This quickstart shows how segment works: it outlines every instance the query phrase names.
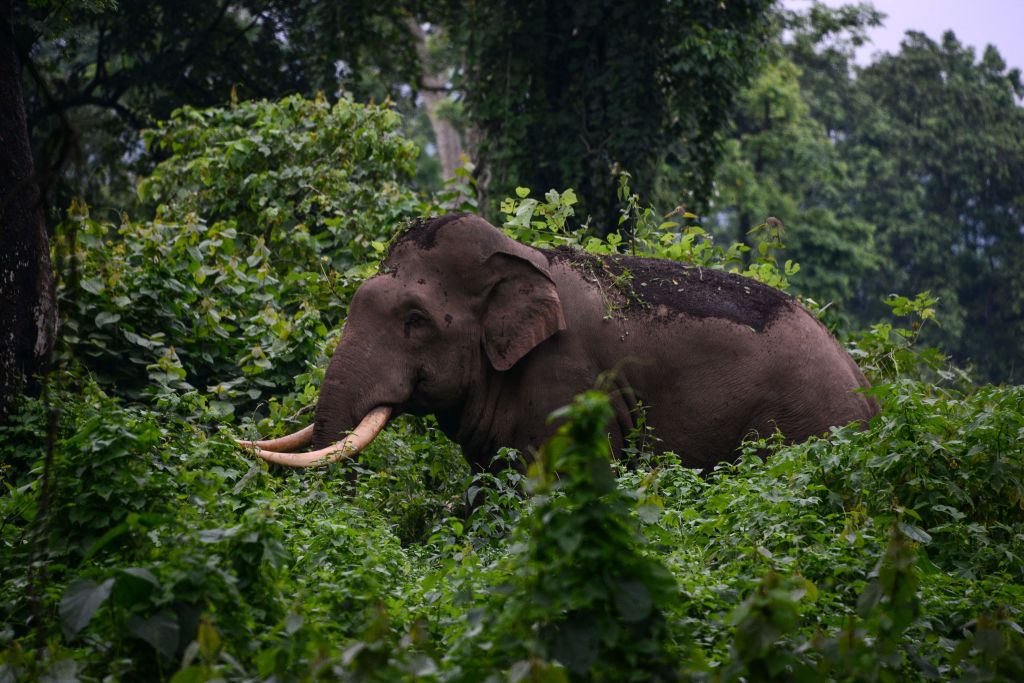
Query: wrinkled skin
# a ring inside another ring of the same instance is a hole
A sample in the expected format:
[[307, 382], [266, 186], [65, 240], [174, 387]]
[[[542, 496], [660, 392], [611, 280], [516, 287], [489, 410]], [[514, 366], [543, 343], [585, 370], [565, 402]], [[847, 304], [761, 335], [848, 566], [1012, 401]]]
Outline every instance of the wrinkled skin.
[[416, 225], [396, 241], [379, 273], [356, 291], [342, 337], [329, 365], [316, 410], [313, 445], [316, 449], [338, 440], [376, 406], [392, 406], [395, 414], [435, 414], [443, 431], [459, 445], [474, 468], [486, 467], [500, 446], [515, 447], [528, 456], [556, 429], [546, 417], [607, 374], [613, 378], [614, 423], [608, 425], [610, 441], [619, 450], [636, 423], [639, 402], [658, 442], [657, 449], [677, 452], [687, 466], [703, 468], [734, 457], [743, 438], [780, 431], [791, 442], [826, 432], [830, 426], [869, 420], [876, 411], [873, 401], [854, 390], [867, 386], [862, 373], [821, 323], [787, 295], [740, 276], [658, 260], [618, 257], [602, 258], [570, 250], [542, 252], [511, 240], [481, 218], [465, 214], [438, 218]]

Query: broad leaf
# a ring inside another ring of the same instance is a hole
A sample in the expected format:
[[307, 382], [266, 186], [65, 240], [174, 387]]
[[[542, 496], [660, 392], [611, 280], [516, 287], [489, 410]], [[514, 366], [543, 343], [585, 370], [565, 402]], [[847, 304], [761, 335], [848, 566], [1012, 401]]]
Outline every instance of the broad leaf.
[[89, 579], [78, 579], [70, 584], [62, 597], [59, 607], [61, 625], [65, 638], [71, 639], [87, 625], [95, 613], [110, 595], [115, 579], [108, 579], [99, 584]]
[[176, 615], [167, 611], [163, 611], [145, 619], [137, 616], [132, 616], [128, 623], [128, 631], [133, 635], [145, 641], [151, 645], [161, 654], [169, 658], [174, 656], [179, 642], [179, 627]]

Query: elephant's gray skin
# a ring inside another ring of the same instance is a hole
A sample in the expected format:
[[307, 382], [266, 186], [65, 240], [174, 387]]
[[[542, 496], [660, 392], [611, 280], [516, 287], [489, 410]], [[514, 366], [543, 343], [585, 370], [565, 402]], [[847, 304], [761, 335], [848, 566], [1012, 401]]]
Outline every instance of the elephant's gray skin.
[[831, 426], [869, 420], [877, 412], [873, 400], [856, 390], [868, 385], [862, 373], [824, 326], [787, 294], [737, 275], [655, 259], [594, 256], [574, 250], [539, 251], [512, 240], [477, 216], [458, 214], [422, 221], [397, 238], [378, 275], [363, 283], [354, 296], [341, 340], [334, 352], [321, 389], [311, 440], [317, 449], [340, 439], [375, 407], [390, 406], [393, 414], [435, 414], [443, 431], [460, 446], [473, 467], [486, 467], [499, 447], [515, 447], [528, 456], [554, 432], [547, 416], [608, 373], [619, 390], [613, 393], [615, 421], [607, 427], [617, 451], [635, 425], [636, 405], [641, 403], [660, 450], [676, 451], [687, 466], [704, 468], [733, 459], [743, 438], [780, 431], [792, 443], [826, 432]]

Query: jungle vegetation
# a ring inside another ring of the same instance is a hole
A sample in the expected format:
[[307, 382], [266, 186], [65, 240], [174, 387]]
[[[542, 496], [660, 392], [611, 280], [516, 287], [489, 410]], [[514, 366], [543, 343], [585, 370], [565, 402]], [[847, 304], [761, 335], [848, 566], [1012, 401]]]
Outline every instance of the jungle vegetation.
[[[852, 50], [882, 17], [867, 4], [794, 13], [766, 0], [637, 2], [531, 0], [517, 3], [44, 0], [0, 4], [0, 79], [4, 136], [0, 313], [32, 334], [28, 348], [1, 341], [0, 680], [702, 681], [821, 680], [1024, 680], [1024, 238], [1024, 85], [992, 47], [978, 55], [948, 32], [940, 42], [909, 32], [899, 52], [856, 67]], [[234, 447], [233, 437], [287, 433], [307, 420], [352, 294], [408, 219], [458, 210], [478, 211], [523, 242], [635, 253], [739, 271], [797, 295], [838, 335], [871, 380], [883, 412], [867, 429], [841, 428], [806, 444], [750, 443], [738, 461], [704, 477], [656, 450], [656, 436], [638, 428], [623, 462], [611, 462], [601, 431], [609, 406], [599, 386], [562, 410], [563, 428], [525, 471], [510, 450], [501, 474], [475, 476], [430, 419], [401, 418], [357, 460], [303, 473], [269, 468]]]

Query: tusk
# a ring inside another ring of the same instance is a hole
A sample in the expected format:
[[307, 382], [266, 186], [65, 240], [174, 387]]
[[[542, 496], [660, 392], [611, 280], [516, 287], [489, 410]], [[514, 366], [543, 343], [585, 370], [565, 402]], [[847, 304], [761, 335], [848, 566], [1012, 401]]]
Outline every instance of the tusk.
[[391, 406], [378, 406], [369, 412], [350, 434], [342, 440], [322, 449], [305, 453], [277, 452], [253, 445], [255, 453], [264, 460], [272, 463], [290, 467], [306, 467], [314, 465], [331, 463], [341, 459], [347, 459], [357, 454], [373, 441], [386, 424], [392, 412]]
[[273, 451], [289, 451], [305, 447], [312, 441], [314, 428], [312, 423], [303, 429], [288, 435], [273, 439], [256, 441], [240, 440], [236, 440], [236, 443], [244, 448], [248, 448], [265, 449]]

